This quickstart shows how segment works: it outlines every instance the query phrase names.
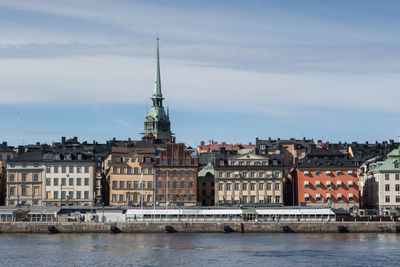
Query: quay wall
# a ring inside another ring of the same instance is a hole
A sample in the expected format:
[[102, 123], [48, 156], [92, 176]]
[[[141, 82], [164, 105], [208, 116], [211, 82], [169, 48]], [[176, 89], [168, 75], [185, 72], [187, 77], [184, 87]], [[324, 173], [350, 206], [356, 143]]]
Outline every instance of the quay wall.
[[111, 228], [119, 230], [123, 233], [167, 233], [166, 228], [179, 233], [223, 233], [229, 231], [239, 233], [336, 233], [340, 232], [361, 233], [393, 233], [400, 232], [400, 222], [301, 222], [282, 222], [278, 223], [272, 222], [246, 222], [242, 223], [238, 222], [129, 222], [107, 223], [87, 223], [65, 222], [0, 222], [0, 233], [50, 233], [49, 226], [53, 226], [61, 233], [112, 233]]

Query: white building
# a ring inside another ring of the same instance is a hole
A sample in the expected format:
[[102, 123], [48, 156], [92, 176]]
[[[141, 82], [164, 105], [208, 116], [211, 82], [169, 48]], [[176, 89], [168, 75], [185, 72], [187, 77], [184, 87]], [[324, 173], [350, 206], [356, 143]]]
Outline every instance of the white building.
[[43, 159], [45, 178], [43, 182], [43, 203], [48, 206], [75, 205], [89, 206], [94, 204], [95, 194], [95, 183], [96, 167], [92, 156], [80, 152], [74, 153], [69, 151], [62, 153], [53, 152], [44, 154]]

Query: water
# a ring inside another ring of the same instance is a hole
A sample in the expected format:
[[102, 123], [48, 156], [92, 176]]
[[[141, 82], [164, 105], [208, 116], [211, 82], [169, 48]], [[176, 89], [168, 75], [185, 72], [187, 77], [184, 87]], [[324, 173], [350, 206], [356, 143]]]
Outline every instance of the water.
[[244, 266], [309, 266], [313, 265], [322, 266], [330, 265], [341, 266], [390, 266], [399, 264], [400, 235], [396, 234], [58, 234], [54, 235], [46, 234], [0, 234], [0, 250], [1, 266], [76, 266], [80, 265], [115, 266]]

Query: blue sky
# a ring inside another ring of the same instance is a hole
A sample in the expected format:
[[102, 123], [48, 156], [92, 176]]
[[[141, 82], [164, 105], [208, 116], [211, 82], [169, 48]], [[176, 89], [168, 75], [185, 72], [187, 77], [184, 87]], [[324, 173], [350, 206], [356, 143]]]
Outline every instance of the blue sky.
[[161, 47], [161, 69], [163, 93], [170, 108], [172, 128], [179, 140], [195, 147], [200, 141], [254, 142], [256, 137], [311, 138], [329, 141], [368, 141], [396, 139], [399, 133], [400, 97], [400, 38], [398, 34], [400, 2], [396, 1], [123, 1], [85, 0], [55, 1], [47, 0], [23, 1], [1, 0], [0, 5], [0, 109], [2, 116], [0, 138], [14, 145], [58, 140], [63, 136], [77, 136], [82, 140], [104, 141], [114, 137], [139, 139], [143, 124], [145, 109], [152, 92], [155, 66], [155, 35], [159, 32]]

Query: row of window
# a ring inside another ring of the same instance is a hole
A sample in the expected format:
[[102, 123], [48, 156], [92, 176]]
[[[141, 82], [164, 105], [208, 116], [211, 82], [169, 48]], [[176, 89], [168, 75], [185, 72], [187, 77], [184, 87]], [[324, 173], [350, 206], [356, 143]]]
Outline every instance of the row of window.
[[[32, 165], [26, 163], [22, 163], [21, 166], [21, 167], [25, 168], [29, 166], [32, 166], [37, 168], [38, 166], [39, 168], [39, 163], [35, 163]], [[14, 163], [10, 163], [10, 167], [14, 167], [13, 168], [17, 166], [19, 166], [19, 165]]]
[[[164, 160], [161, 160], [161, 164], [162, 166], [166, 166], [167, 164], [166, 160], [162, 159]], [[186, 166], [189, 166], [190, 161], [186, 159], [184, 162], [185, 167]], [[178, 166], [178, 160], [174, 159], [176, 160], [173, 160], [173, 166]]]
[[[187, 201], [193, 201], [194, 197], [192, 194], [186, 195], [181, 194], [183, 195], [172, 194], [174, 195], [169, 195], [168, 200], [168, 201], [172, 201], [176, 202], [178, 201], [182, 202]], [[166, 201], [166, 196], [162, 195], [157, 195], [157, 201]]]
[[[139, 184], [139, 181], [130, 181], [112, 181], [112, 189], [142, 189]], [[152, 181], [148, 181], [147, 184], [147, 188], [146, 187], [146, 182], [143, 181], [142, 184], [143, 189], [153, 189], [153, 183]], [[132, 186], [133, 185], [133, 188]]]
[[[391, 175], [389, 174], [385, 174], [385, 180], [390, 180]], [[396, 174], [394, 175], [395, 179], [396, 180], [400, 180], [400, 174]]]
[[[178, 188], [179, 183], [180, 185], [180, 189], [185, 189], [185, 188], [187, 184], [188, 188], [193, 188], [193, 181], [187, 181], [189, 182], [181, 181], [182, 182], [174, 181], [168, 181], [168, 187], [171, 188], [175, 189]], [[167, 187], [167, 183], [166, 182], [158, 181], [157, 184], [157, 188], [161, 188], [165, 187], [165, 188]]]
[[[336, 171], [336, 176], [343, 176], [345, 172], [349, 176], [354, 176], [354, 172], [350, 170], [351, 171]], [[335, 171], [325, 171], [325, 175], [328, 176], [334, 176]], [[312, 176], [312, 172], [308, 171], [304, 171], [304, 176]], [[315, 171], [315, 176], [322, 176], [320, 175], [324, 173], [322, 171]]]
[[[336, 196], [336, 201], [343, 201], [343, 195], [340, 193], [339, 192]], [[323, 197], [321, 194], [317, 193], [315, 197], [315, 200], [318, 201], [322, 201]], [[354, 201], [354, 195], [351, 193], [349, 193], [348, 196], [348, 201]], [[304, 201], [310, 201], [311, 199], [309, 194], [304, 194]], [[332, 198], [332, 196], [329, 192], [324, 199], [327, 200], [331, 200]]]
[[[242, 190], [247, 190], [248, 186], [248, 184], [246, 183], [242, 183], [242, 185], [241, 189], [240, 188], [240, 183], [234, 183], [233, 186], [234, 186], [234, 190]], [[272, 185], [274, 184], [274, 189], [276, 190], [280, 190], [280, 183], [268, 183], [266, 185], [266, 190], [270, 190], [272, 189]], [[231, 184], [232, 183], [226, 183], [225, 186], [225, 190], [229, 191], [230, 190], [232, 189]], [[250, 190], [256, 190], [256, 183], [249, 183], [250, 187], [249, 186]], [[258, 190], [264, 190], [264, 183], [257, 183], [258, 185]], [[224, 183], [219, 183], [218, 186], [218, 191], [222, 191]]]
[[[83, 191], [83, 193], [82, 195], [82, 191], [68, 191], [68, 194], [67, 191], [62, 191], [61, 194], [61, 199], [73, 200], [74, 199], [79, 200], [77, 199], [89, 199], [89, 191]], [[54, 191], [53, 194], [53, 199], [59, 199], [60, 196], [59, 191]], [[46, 197], [47, 199], [51, 199], [51, 193], [50, 191], [46, 191]], [[83, 198], [82, 197], [83, 195]]]
[[[232, 172], [229, 171], [227, 172], [220, 171], [218, 174], [218, 178], [232, 178], [230, 177], [239, 178], [264, 178], [264, 172], [245, 172], [247, 171], [241, 172], [233, 172], [233, 176], [232, 177]], [[273, 173], [271, 172], [267, 172], [265, 177], [268, 178], [279, 178], [281, 175], [282, 174], [278, 171], [277, 171]]]
[[[240, 197], [234, 200], [230, 199], [219, 199], [218, 202], [220, 204], [225, 203], [229, 204], [240, 203], [257, 203], [256, 200], [256, 196], [249, 196], [251, 197], [245, 196]], [[267, 196], [266, 199], [262, 198], [259, 199], [258, 203], [280, 203], [281, 201], [281, 197], [279, 196], [275, 196], [274, 199], [272, 196]], [[272, 202], [273, 198], [276, 202]]]
[[[162, 176], [164, 174], [167, 176], [171, 176], [172, 173], [172, 176], [178, 176], [178, 172], [177, 170], [173, 170], [171, 173], [169, 170], [167, 170], [164, 172], [160, 170], [157, 172], [158, 176]], [[179, 172], [180, 176], [184, 176], [186, 175], [186, 171], [184, 170], [182, 170]], [[193, 172], [194, 171], [190, 170], [187, 172], [190, 177], [193, 176]]]
[[[231, 160], [230, 162], [229, 160], [229, 165], [232, 166], [267, 166], [267, 162], [266, 160], [262, 161], [237, 161]], [[250, 163], [254, 162], [253, 163], [253, 164]]]
[[[315, 188], [322, 188], [320, 187], [324, 185], [320, 182], [322, 181], [315, 181]], [[336, 181], [336, 187], [338, 188], [342, 188], [343, 183], [341, 182], [343, 181]], [[310, 181], [304, 181], [304, 188], [310, 188]], [[354, 186], [354, 182], [349, 180], [347, 184], [349, 188], [353, 188]], [[328, 188], [330, 188], [332, 185], [331, 181], [326, 181], [325, 186]]]
[[[78, 186], [82, 186], [82, 178], [66, 178], [61, 178], [61, 186], [67, 186], [67, 179], [68, 179], [68, 186], [74, 186], [74, 185]], [[50, 186], [52, 185], [51, 181], [53, 180], [53, 186], [58, 186], [59, 184], [59, 178], [55, 178], [51, 179], [52, 178], [46, 178], [46, 186]], [[84, 182], [83, 185], [85, 186], [89, 186], [89, 178], [84, 178], [83, 181]]]
[[[390, 196], [385, 196], [385, 202], [388, 203], [392, 200], [391, 199]], [[395, 196], [395, 201], [396, 203], [400, 203], [400, 196]]]
[[[46, 166], [46, 172], [49, 173], [60, 173], [58, 172], [65, 173], [81, 173], [82, 171], [82, 166]], [[90, 167], [91, 166], [84, 166], [83, 169], [84, 169], [84, 173], [89, 173]]]
[[119, 163], [123, 162], [123, 161], [127, 163], [130, 162], [135, 162], [137, 161], [139, 163], [145, 162], [147, 163], [151, 163], [151, 158], [147, 157], [144, 158], [140, 157], [134, 158], [136, 157], [124, 157], [126, 158], [120, 157], [115, 157], [115, 162]]
[[[127, 201], [127, 202], [131, 201], [136, 202], [140, 202], [141, 195], [139, 194], [132, 194], [134, 195], [128, 194], [126, 196], [123, 194], [116, 195], [118, 194], [112, 194], [112, 202], [121, 202]], [[148, 202], [152, 202], [152, 195], [144, 195], [143, 197], [143, 201]], [[118, 198], [118, 201], [117, 200]]]
[[[9, 182], [17, 182], [18, 180], [16, 178], [15, 174], [9, 174]], [[31, 181], [35, 182], [39, 182], [39, 176], [36, 172], [35, 174], [31, 175], [32, 179]], [[21, 181], [24, 182], [28, 182], [27, 177], [29, 176], [25, 173], [22, 173], [21, 176]]]
[[[28, 201], [22, 200], [17, 202], [13, 200], [9, 200], [9, 201], [8, 205], [11, 206], [15, 206], [13, 205], [19, 204], [23, 206], [27, 205], [28, 203], [28, 206], [31, 202], [31, 205], [35, 206], [39, 205], [39, 201], [38, 200]], [[45, 216], [44, 214], [43, 216]]]
[[[120, 167], [122, 168], [113, 167], [113, 174], [132, 174], [141, 174], [139, 173], [148, 174], [152, 174], [153, 171], [152, 168], [143, 168], [135, 167], [132, 169], [131, 167], [124, 168]], [[133, 173], [132, 171], [133, 170]]]
[[[34, 187], [32, 187], [31, 195], [36, 196], [40, 196], [40, 187], [36, 186]], [[17, 191], [17, 188], [15, 187], [10, 187], [9, 190], [9, 196], [15, 196]], [[27, 187], [25, 186], [21, 186], [21, 196], [27, 196], [28, 194]]]
[[[385, 184], [385, 191], [389, 192], [390, 190], [390, 185], [389, 184]], [[395, 191], [400, 191], [400, 184], [395, 184]]]

